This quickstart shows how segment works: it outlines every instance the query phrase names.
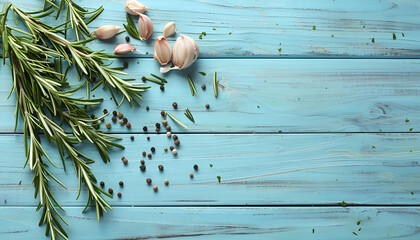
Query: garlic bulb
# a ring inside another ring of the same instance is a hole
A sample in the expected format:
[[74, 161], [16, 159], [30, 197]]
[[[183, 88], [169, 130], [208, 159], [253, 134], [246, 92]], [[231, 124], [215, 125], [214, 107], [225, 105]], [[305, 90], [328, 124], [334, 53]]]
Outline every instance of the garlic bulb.
[[169, 22], [164, 26], [163, 33], [164, 37], [166, 38], [172, 35], [176, 32], [176, 27], [174, 22]]
[[121, 27], [113, 25], [107, 25], [100, 27], [91, 33], [91, 36], [95, 36], [100, 39], [107, 39], [111, 38], [116, 35], [121, 28]]
[[125, 54], [136, 50], [136, 47], [130, 44], [122, 43], [120, 44], [119, 44], [115, 47], [113, 52], [115, 53], [113, 54]]
[[198, 45], [196, 43], [193, 39], [187, 36], [183, 35], [179, 36], [177, 40], [174, 45], [173, 50], [173, 57], [172, 61], [174, 65], [174, 67], [167, 66], [161, 67], [160, 71], [163, 73], [167, 72], [174, 69], [178, 69], [181, 70], [189, 67], [190, 66], [197, 60], [199, 53]]
[[143, 13], [149, 9], [146, 6], [139, 2], [135, 0], [127, 0], [125, 3], [125, 8], [127, 12], [128, 13], [132, 15], [138, 15]]
[[156, 39], [154, 47], [154, 59], [159, 63], [162, 65], [165, 65], [169, 63], [172, 57], [172, 49], [170, 44], [167, 39], [161, 36]]
[[146, 40], [152, 35], [153, 31], [153, 24], [149, 17], [143, 14], [139, 14], [139, 19], [138, 23], [139, 31], [140, 35], [143, 40]]

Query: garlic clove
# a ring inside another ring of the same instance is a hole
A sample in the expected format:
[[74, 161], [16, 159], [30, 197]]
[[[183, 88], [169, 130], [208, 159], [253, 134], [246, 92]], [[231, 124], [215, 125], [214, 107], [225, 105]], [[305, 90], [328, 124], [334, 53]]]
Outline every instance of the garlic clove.
[[101, 27], [100, 27], [91, 33], [91, 37], [94, 36], [95, 36], [100, 39], [107, 39], [111, 38], [116, 35], [121, 28], [121, 27], [113, 25], [106, 25]]
[[146, 40], [152, 35], [153, 31], [153, 24], [149, 17], [143, 14], [139, 14], [139, 19], [138, 23], [139, 31], [140, 35], [143, 40]]
[[199, 52], [198, 46], [195, 41], [191, 38], [187, 36], [183, 35], [181, 35], [177, 40], [174, 45], [173, 52], [173, 62], [176, 67], [181, 70], [182, 69], [188, 68], [190, 66], [197, 60]]
[[162, 37], [158, 37], [155, 42], [154, 49], [154, 58], [156, 61], [162, 65], [165, 65], [169, 63], [172, 57], [172, 49], [170, 44], [166, 38]]
[[120, 44], [119, 44], [115, 47], [113, 52], [115, 53], [113, 54], [125, 54], [136, 50], [136, 47], [130, 44], [122, 43]]
[[148, 9], [146, 6], [139, 2], [135, 0], [129, 0], [124, 3], [127, 13], [128, 13], [132, 15], [138, 15], [143, 13], [147, 11]]
[[164, 26], [163, 33], [164, 37], [166, 38], [172, 35], [176, 32], [176, 27], [174, 22], [169, 22]]

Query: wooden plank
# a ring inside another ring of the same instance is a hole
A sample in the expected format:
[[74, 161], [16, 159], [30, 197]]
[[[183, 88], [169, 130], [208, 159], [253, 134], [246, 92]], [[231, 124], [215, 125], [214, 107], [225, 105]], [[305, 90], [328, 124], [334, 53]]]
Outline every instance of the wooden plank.
[[[105, 182], [105, 189], [114, 188], [114, 194], [122, 193], [122, 198], [109, 199], [111, 204], [120, 206], [183, 205], [306, 205], [320, 204], [339, 205], [343, 200], [349, 204], [420, 204], [420, 168], [418, 162], [420, 155], [420, 134], [308, 134], [264, 135], [194, 134], [190, 135], [180, 134], [179, 138], [181, 143], [176, 158], [169, 152], [164, 152], [163, 148], [173, 145], [173, 140], [163, 135], [153, 136], [148, 142], [145, 135], [135, 135], [133, 143], [126, 134], [121, 142], [126, 147], [125, 151], [112, 151], [111, 156], [112, 162], [105, 165], [99, 158], [90, 144], [85, 144], [79, 149], [98, 160], [92, 167], [97, 179]], [[37, 201], [33, 197], [32, 175], [28, 169], [22, 169], [24, 160], [23, 140], [22, 135], [3, 135], [0, 139], [0, 206], [19, 206], [36, 205]], [[67, 161], [68, 172], [64, 174], [63, 169], [49, 168], [69, 189], [65, 190], [56, 184], [52, 184], [52, 190], [59, 202], [65, 206], [84, 206], [86, 197], [84, 189], [79, 200], [75, 200], [77, 193], [77, 181], [71, 164]], [[155, 147], [156, 151], [151, 160], [145, 158], [147, 170], [143, 173], [139, 169], [142, 151], [150, 153], [150, 147]], [[48, 144], [44, 143], [49, 156], [61, 165], [58, 155]], [[126, 167], [120, 160], [123, 155], [130, 161]], [[146, 178], [151, 178], [154, 183], [150, 186], [146, 184]], [[152, 189], [153, 184], [160, 188], [156, 194]], [[158, 171], [158, 165], [164, 165], [164, 172]], [[163, 183], [164, 179], [168, 179], [170, 183], [167, 187]], [[124, 182], [123, 189], [118, 186], [119, 180]], [[194, 171], [193, 164], [198, 164], [198, 171]], [[194, 179], [189, 178], [190, 173], [194, 173]], [[221, 177], [221, 183], [218, 183], [217, 175]]]
[[[112, 125], [111, 132], [142, 132], [143, 126], [148, 126], [153, 133], [155, 123], [163, 121], [160, 114], [162, 110], [171, 112], [190, 128], [188, 132], [369, 132], [401, 132], [420, 131], [420, 60], [318, 60], [250, 60], [228, 59], [220, 60], [200, 59], [190, 70], [183, 72], [172, 72], [165, 76], [168, 80], [163, 93], [157, 84], [147, 82], [152, 88], [144, 96], [143, 107], [130, 109], [127, 103], [120, 109], [132, 124], [132, 128], [128, 130], [117, 123]], [[4, 100], [0, 105], [0, 110], [3, 116], [0, 120], [0, 132], [13, 132], [14, 122], [15, 100], [13, 96], [9, 101]], [[138, 66], [136, 60], [131, 59], [127, 70], [129, 78], [136, 78], [140, 81], [140, 77], [157, 71], [157, 64], [152, 60], [142, 60]], [[110, 111], [115, 110], [115, 104], [107, 93], [98, 88], [91, 95], [105, 98], [104, 103], [93, 112], [98, 116], [102, 114], [102, 109], [106, 108]], [[5, 66], [0, 73], [0, 78], [6, 80], [0, 82], [0, 99], [6, 99], [11, 85], [9, 69]], [[220, 80], [219, 98], [215, 98], [212, 87], [212, 73], [216, 69]], [[190, 73], [198, 91], [198, 96], [192, 96], [185, 73]], [[186, 108], [190, 109], [196, 121], [195, 125], [185, 117], [183, 112]], [[186, 132], [183, 128], [169, 120], [173, 132]], [[178, 110], [174, 110], [172, 104], [175, 100], [178, 104]], [[68, 76], [75, 83], [76, 75], [72, 73]], [[200, 87], [204, 83], [208, 86], [205, 92]], [[207, 72], [207, 76], [200, 76], [199, 71]], [[211, 105], [209, 111], [204, 107], [207, 102]], [[119, 65], [126, 60], [121, 59], [114, 64]], [[85, 90], [81, 89], [80, 95], [85, 96]], [[150, 110], [146, 112], [145, 105], [150, 105]], [[111, 117], [107, 117], [105, 121], [111, 121]], [[22, 123], [17, 131], [21, 132]]]
[[[277, 57], [290, 56], [344, 56], [389, 57], [420, 56], [420, 24], [418, 13], [420, 2], [416, 1], [405, 0], [396, 2], [392, 0], [373, 1], [359, 0], [350, 1], [310, 0], [261, 1], [249, 0], [238, 1], [230, 0], [221, 2], [216, 0], [170, 0], [162, 1], [142, 0], [150, 9], [147, 13], [154, 23], [155, 32], [146, 44], [136, 40], [130, 41], [143, 52], [153, 52], [153, 39], [161, 34], [164, 24], [170, 21], [175, 21], [177, 25], [178, 36], [182, 33], [190, 36], [197, 40], [202, 57], [261, 56], [273, 56]], [[125, 11], [123, 5], [124, 0], [112, 1], [88, 0], [90, 1], [78, 1], [82, 6], [93, 9], [103, 5], [105, 9], [104, 13], [90, 25], [92, 30], [100, 26], [109, 24], [122, 26], [125, 21]], [[96, 49], [112, 49], [111, 45], [124, 42], [125, 33], [115, 39], [95, 42], [93, 46]], [[15, 3], [27, 10], [39, 10], [42, 6], [43, 1], [34, 0], [20, 1]], [[176, 36], [168, 38], [173, 46]], [[202, 32], [208, 33], [202, 39], [198, 39]], [[57, 21], [62, 22], [64, 15]], [[51, 23], [57, 23], [51, 18]], [[396, 34], [396, 41], [392, 38]], [[376, 39], [374, 44], [371, 39]]]
[[[66, 228], [71, 239], [108, 240], [137, 239], [242, 239], [294, 239], [298, 240], [309, 239], [391, 239], [414, 240], [419, 239], [418, 223], [420, 219], [420, 207], [363, 207], [341, 208], [337, 207], [321, 208], [317, 207], [309, 208], [292, 207], [288, 208], [257, 208], [253, 207], [241, 208], [235, 208], [217, 207], [213, 208], [179, 207], [168, 208], [164, 207], [117, 207], [103, 218], [99, 224], [93, 211], [83, 214], [81, 212], [83, 208], [77, 207], [68, 207], [64, 216], [71, 226]], [[0, 239], [30, 239], [43, 237], [45, 227], [38, 227], [35, 220], [40, 216], [33, 207], [22, 208], [10, 207], [0, 207]]]

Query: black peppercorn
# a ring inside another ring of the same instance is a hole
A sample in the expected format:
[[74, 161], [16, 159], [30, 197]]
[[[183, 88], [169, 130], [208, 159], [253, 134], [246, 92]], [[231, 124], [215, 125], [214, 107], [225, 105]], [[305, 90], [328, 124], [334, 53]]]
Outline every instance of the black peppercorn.
[[102, 180], [100, 183], [101, 188], [102, 186], [103, 188], [105, 184]]
[[128, 162], [128, 160], [124, 158], [123, 160], [123, 164], [125, 164], [125, 166]]
[[163, 171], [164, 168], [163, 165], [159, 165], [158, 168], [160, 171]]
[[193, 173], [191, 173], [189, 174], [190, 178], [193, 178], [194, 177]]
[[117, 111], [114, 110], [113, 112], [113, 116], [117, 116]]
[[128, 68], [128, 63], [126, 62], [123, 63], [124, 68]]
[[158, 186], [154, 185], [156, 186], [153, 186], [153, 189], [156, 193], [158, 190]]
[[123, 118], [123, 122], [126, 123], [128, 122], [128, 119], [127, 118]]
[[160, 128], [160, 123], [157, 123], [155, 124], [156, 128]]
[[143, 131], [147, 131], [148, 129], [145, 125], [143, 128]]
[[[163, 111], [161, 111], [161, 116], [164, 116], [165, 114], [165, 112]], [[164, 119], [164, 121], [165, 121], [165, 120]]]
[[92, 118], [90, 119], [95, 119], [95, 115], [93, 114], [92, 113], [90, 117]]
[[124, 155], [121, 159], [122, 160], [126, 159], [125, 158]]
[[164, 90], [165, 89], [163, 85], [161, 85], [160, 88], [163, 92]]
[[146, 77], [142, 76], [144, 77], [141, 78], [144, 83], [146, 81]]
[[113, 123], [114, 121], [115, 123], [117, 119], [114, 115], [112, 118]]
[[113, 193], [113, 189], [111, 188], [109, 188], [108, 191], [111, 195]]
[[196, 170], [197, 172], [198, 168], [198, 165], [196, 163], [193, 167], [195, 171]]
[[160, 128], [157, 128], [155, 130], [157, 134], [159, 132]]
[[154, 152], [155, 152], [155, 147], [151, 147], [151, 151]]
[[148, 158], [152, 158], [152, 154], [150, 152], [148, 155]]
[[120, 193], [119, 191], [117, 195], [120, 199], [122, 196], [121, 191]]
[[106, 110], [105, 108], [103, 111], [104, 114], [107, 114], [108, 112], [107, 108]]
[[144, 150], [142, 153], [143, 156], [146, 156], [146, 152]]
[[140, 165], [140, 170], [144, 172], [146, 170], [146, 166], [142, 165], [141, 167]]
[[172, 104], [173, 108], [177, 109], [177, 105], [178, 106], [176, 102], [175, 102]]
[[127, 123], [126, 126], [127, 128], [131, 128], [131, 123]]
[[173, 140], [178, 140], [178, 136], [177, 135], [173, 135]]
[[150, 138], [151, 137], [147, 136], [147, 140], [150, 140]]
[[146, 181], [147, 184], [151, 184], [152, 182], [151, 178], [147, 178]]
[[146, 110], [149, 111], [150, 107], [148, 106], [146, 106]]
[[172, 128], [168, 125], [167, 127], [166, 125], [166, 129], [169, 130]]
[[143, 166], [145, 164], [145, 160], [143, 159], [141, 159], [140, 162]]
[[179, 140], [175, 140], [174, 144], [175, 142], [175, 145], [179, 145], [180, 143], [180, 141]]
[[211, 107], [209, 106], [211, 105], [207, 104], [204, 106], [208, 109]]
[[171, 146], [168, 148], [172, 151], [174, 148], [175, 147]]
[[206, 89], [206, 85], [204, 84], [202, 84], [201, 87], [204, 91]]
[[130, 136], [130, 138], [133, 142], [134, 139], [134, 136]]
[[[163, 120], [162, 123], [163, 125], [167, 125], [167, 120]], [[162, 112], [163, 112], [163, 111], [162, 110]]]
[[124, 184], [123, 181], [120, 181], [119, 184], [120, 187], [123, 187]]
[[128, 36], [125, 37], [126, 42], [129, 42], [130, 41], [130, 37]]

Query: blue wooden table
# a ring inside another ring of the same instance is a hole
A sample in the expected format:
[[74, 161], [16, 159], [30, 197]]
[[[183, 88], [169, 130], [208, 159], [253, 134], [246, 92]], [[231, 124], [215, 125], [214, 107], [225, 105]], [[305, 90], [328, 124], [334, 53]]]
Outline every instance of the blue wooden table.
[[[159, 36], [165, 23], [173, 20], [177, 25], [177, 35], [169, 38], [171, 45], [181, 33], [196, 39], [200, 49], [200, 58], [190, 69], [166, 74], [167, 83], [163, 92], [155, 85], [144, 94], [143, 107], [131, 109], [125, 104], [120, 109], [133, 125], [130, 130], [116, 123], [109, 129], [100, 127], [123, 138], [124, 151], [116, 150], [111, 153], [111, 163], [103, 164], [93, 146], [88, 144], [79, 147], [99, 161], [91, 166], [98, 180], [123, 195], [109, 200], [114, 209], [97, 222], [94, 208], [82, 215], [87, 196], [85, 192], [76, 200], [78, 186], [74, 172], [50, 169], [67, 187], [67, 191], [53, 182], [51, 189], [66, 211], [63, 215], [70, 224], [66, 229], [72, 239], [337, 239], [420, 239], [420, 2], [413, 0], [334, 0], [241, 0], [164, 0], [160, 1], [142, 0], [150, 9], [147, 13], [154, 23], [155, 31], [152, 38]], [[25, 161], [21, 123], [14, 133], [15, 99], [5, 100], [11, 86], [11, 75], [7, 66], [0, 66], [0, 153], [0, 239], [43, 239], [44, 228], [37, 225], [40, 213], [35, 211], [38, 200], [33, 198], [32, 172], [22, 168]], [[109, 24], [122, 26], [125, 21], [124, 0], [79, 0], [80, 5], [92, 10], [103, 4], [105, 12], [91, 24], [90, 29]], [[164, 133], [155, 134], [153, 124], [162, 121], [161, 110], [172, 113], [188, 126], [189, 131], [168, 120], [181, 142], [177, 157], [162, 149], [174, 144]], [[140, 80], [141, 76], [158, 73], [158, 65], [150, 55], [133, 55], [115, 61], [115, 67], [127, 62], [129, 76]], [[125, 33], [111, 40], [93, 42], [89, 47], [111, 51], [116, 44], [124, 42]], [[106, 98], [104, 103], [91, 112], [98, 115], [105, 109], [114, 110], [115, 106], [108, 93], [99, 89], [91, 94]], [[27, 11], [41, 9], [43, 0], [28, 0], [15, 3]], [[151, 146], [157, 149], [151, 160], [146, 158], [147, 172], [139, 171], [143, 151], [150, 152]], [[153, 52], [153, 40], [142, 42], [132, 39], [131, 43], [144, 52]], [[219, 98], [214, 97], [212, 86], [212, 72], [217, 70], [219, 77]], [[198, 96], [191, 96], [186, 76], [189, 72], [197, 87]], [[44, 146], [57, 163], [61, 161], [54, 147], [45, 142]], [[182, 113], [189, 107], [197, 124], [191, 123]], [[144, 181], [149, 177], [160, 189], [156, 192]], [[129, 160], [127, 165], [121, 164], [122, 155]], [[77, 79], [76, 74], [70, 71], [69, 79]], [[173, 101], [178, 103], [178, 111], [172, 108]], [[158, 165], [164, 165], [164, 172], [158, 171]], [[149, 126], [149, 132], [143, 132], [143, 126]], [[124, 187], [120, 189], [119, 181], [124, 181]], [[169, 180], [169, 186], [163, 183], [164, 178]], [[205, 91], [198, 87], [207, 84]], [[196, 163], [199, 171], [192, 169]], [[207, 33], [199, 39], [201, 32]]]

